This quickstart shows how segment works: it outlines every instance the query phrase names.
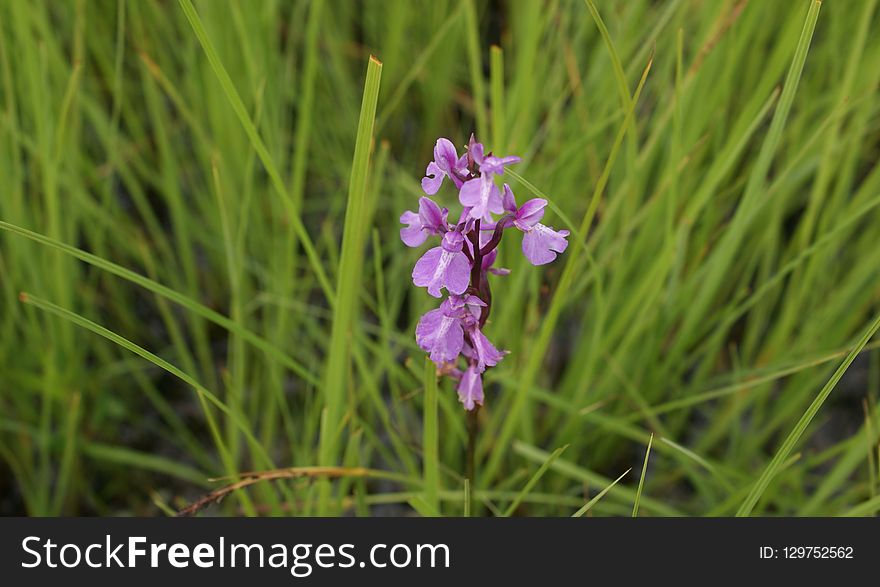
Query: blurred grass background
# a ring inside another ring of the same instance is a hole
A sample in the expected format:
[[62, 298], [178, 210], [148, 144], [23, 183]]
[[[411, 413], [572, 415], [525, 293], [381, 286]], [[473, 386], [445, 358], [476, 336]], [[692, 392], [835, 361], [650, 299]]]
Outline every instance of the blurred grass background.
[[873, 515], [879, 510], [880, 351], [873, 335], [880, 306], [880, 21], [875, 0], [773, 2], [676, 0], [344, 1], [45, 1], [0, 2], [0, 514], [169, 514], [218, 485], [208, 479], [282, 467], [357, 466], [339, 480], [316, 481], [309, 476], [255, 484], [210, 511], [221, 514], [461, 515], [467, 507], [464, 481], [465, 416], [448, 381], [437, 381], [412, 337], [417, 318], [434, 304], [408, 277], [419, 253], [401, 245], [398, 214], [416, 206], [420, 179], [438, 135], [463, 145], [472, 131], [496, 153], [524, 156], [509, 181], [521, 201], [540, 190], [554, 202], [548, 223], [574, 231], [568, 251], [552, 265], [534, 269], [523, 260], [516, 235], [502, 241], [501, 263], [514, 273], [493, 280], [494, 306], [487, 334], [511, 355], [487, 374], [486, 405], [481, 411], [473, 515]]

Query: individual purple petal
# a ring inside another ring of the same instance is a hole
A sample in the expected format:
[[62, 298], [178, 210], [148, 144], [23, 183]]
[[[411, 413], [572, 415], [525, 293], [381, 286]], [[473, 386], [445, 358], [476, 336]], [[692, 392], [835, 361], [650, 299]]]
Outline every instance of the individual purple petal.
[[517, 211], [517, 207], [514, 195], [511, 189], [507, 183], [503, 184], [502, 206], [504, 211], [515, 215]]
[[[444, 285], [449, 292], [460, 294], [466, 291], [469, 284], [471, 265], [462, 252], [449, 254], [449, 264], [446, 270]], [[440, 297], [435, 295], [434, 297]]]
[[485, 174], [477, 178], [469, 180], [462, 185], [459, 195], [459, 201], [463, 206], [471, 208], [469, 212], [469, 217], [475, 220], [484, 218], [491, 211], [499, 212], [503, 210], [499, 190], [492, 180], [490, 175]]
[[497, 349], [483, 334], [476, 324], [468, 329], [468, 331], [479, 371], [483, 372], [487, 366], [493, 366], [503, 359], [505, 353]]
[[[464, 183], [459, 193], [459, 201], [463, 206], [471, 208], [478, 207], [483, 199], [482, 194], [485, 182], [482, 177], [472, 179]], [[486, 203], [480, 213], [475, 216], [480, 217], [482, 213], [485, 209]], [[473, 216], [472, 209], [468, 216]]]
[[507, 156], [501, 158], [501, 164], [505, 166], [515, 164], [521, 162], [521, 158], [517, 156]]
[[415, 265], [412, 274], [414, 284], [421, 287], [426, 287], [430, 295], [437, 298], [441, 297], [440, 290], [445, 287], [450, 292], [460, 294], [467, 290], [470, 268], [470, 264], [462, 252], [452, 253], [446, 251], [441, 247], [435, 247], [426, 252]]
[[557, 231], [538, 222], [524, 235], [522, 243], [522, 250], [527, 259], [534, 265], [541, 265], [549, 263], [556, 259], [557, 254], [565, 251], [568, 245], [566, 238], [569, 234], [568, 230]]
[[513, 156], [508, 156], [502, 158], [490, 155], [483, 158], [482, 162], [480, 162], [480, 172], [483, 173], [500, 175], [504, 173], [504, 166], [517, 163], [521, 161], [520, 157]]
[[461, 294], [468, 288], [471, 267], [466, 256], [462, 252], [463, 238], [461, 234], [455, 231], [445, 233], [441, 246], [430, 249], [417, 261], [412, 273], [413, 282], [417, 286], [426, 287], [430, 295], [437, 298], [441, 297], [440, 290], [445, 287], [450, 293]]
[[[500, 191], [493, 181], [488, 202], [488, 211], [495, 214], [499, 214], [504, 212], [504, 209]], [[487, 216], [487, 222], [493, 222], [492, 218]], [[488, 225], [485, 229], [489, 229]]]
[[442, 209], [432, 200], [426, 197], [419, 198], [419, 215], [422, 227], [426, 229], [433, 234], [439, 234], [447, 231], [447, 222], [448, 210]]
[[422, 230], [422, 223], [419, 214], [411, 211], [406, 211], [400, 217], [400, 222], [409, 226], [400, 229], [400, 236], [402, 241], [409, 247], [417, 247], [426, 241], [427, 236], [426, 232]]
[[484, 147], [482, 143], [476, 142], [473, 134], [472, 134], [469, 141], [468, 150], [468, 154], [473, 161], [480, 165], [483, 163], [484, 157]]
[[455, 148], [453, 144], [449, 139], [443, 138], [439, 138], [436, 143], [434, 149], [434, 161], [439, 168], [445, 173], [450, 176], [455, 168], [458, 161], [458, 156]]
[[[436, 277], [435, 274], [438, 268], [441, 256], [444, 254], [442, 247], [434, 247], [425, 252], [416, 263], [412, 272], [412, 278], [415, 285], [420, 287], [424, 287], [430, 284], [433, 286], [433, 282], [443, 277]], [[436, 297], [440, 297], [438, 288]]]
[[439, 138], [436, 143], [434, 149], [434, 160], [427, 165], [425, 176], [421, 182], [423, 191], [429, 195], [437, 193], [445, 177], [449, 177], [458, 189], [463, 183], [462, 177], [467, 165], [466, 157], [459, 158], [452, 142], [445, 138]]
[[465, 298], [465, 304], [469, 306], [476, 307], [487, 307], [486, 303], [478, 297], [474, 295], [467, 295]]
[[516, 212], [514, 221], [514, 225], [521, 230], [526, 232], [532, 229], [543, 217], [544, 213], [544, 209], [548, 204], [547, 200], [537, 198], [526, 201]]
[[416, 339], [419, 347], [428, 352], [431, 360], [438, 364], [453, 361], [458, 357], [464, 344], [462, 327], [459, 318], [447, 316], [442, 308], [430, 311], [423, 315], [416, 328]]
[[459, 399], [463, 405], [465, 409], [469, 411], [474, 409], [475, 405], [483, 405], [484, 400], [481, 375], [474, 366], [470, 366], [462, 375], [457, 390]]
[[427, 166], [425, 174], [421, 181], [421, 186], [424, 192], [429, 195], [433, 195], [436, 194], [442, 184], [444, 176], [443, 172], [433, 160]]

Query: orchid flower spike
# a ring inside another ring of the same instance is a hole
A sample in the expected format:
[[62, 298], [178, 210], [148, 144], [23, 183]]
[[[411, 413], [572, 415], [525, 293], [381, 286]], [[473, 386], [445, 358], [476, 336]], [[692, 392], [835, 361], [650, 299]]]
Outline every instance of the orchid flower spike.
[[548, 203], [544, 198], [533, 198], [518, 207], [510, 186], [506, 182], [500, 190], [494, 179], [504, 174], [505, 167], [520, 162], [517, 156], [498, 157], [489, 152], [472, 136], [461, 157], [450, 140], [441, 138], [436, 141], [433, 160], [428, 164], [420, 185], [428, 196], [436, 195], [447, 178], [455, 188], [462, 208], [457, 224], [449, 224], [449, 210], [427, 197], [419, 198], [418, 211], [406, 211], [400, 217], [400, 236], [405, 245], [418, 248], [430, 237], [440, 237], [440, 244], [429, 249], [418, 259], [412, 272], [413, 284], [425, 288], [432, 297], [441, 298], [444, 288], [448, 294], [438, 307], [423, 315], [416, 326], [416, 343], [437, 366], [439, 371], [458, 381], [457, 392], [460, 401], [466, 410], [474, 410], [484, 403], [483, 374], [503, 359], [507, 351], [499, 350], [484, 333], [493, 302], [488, 278], [489, 274], [506, 276], [510, 270], [494, 267], [504, 231], [512, 227], [523, 233], [522, 252], [532, 265], [541, 265], [551, 262], [568, 247], [569, 230], [556, 230], [541, 223]]

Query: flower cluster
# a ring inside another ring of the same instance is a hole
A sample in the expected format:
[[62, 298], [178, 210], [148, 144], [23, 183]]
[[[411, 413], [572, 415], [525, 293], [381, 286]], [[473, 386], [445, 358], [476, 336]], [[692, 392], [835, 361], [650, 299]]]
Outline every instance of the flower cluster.
[[[399, 219], [406, 227], [400, 229], [401, 240], [409, 247], [419, 247], [431, 236], [440, 237], [440, 245], [426, 251], [414, 266], [412, 277], [415, 286], [425, 287], [431, 296], [441, 299], [444, 288], [448, 295], [438, 308], [427, 312], [420, 320], [416, 329], [416, 341], [443, 373], [457, 379], [459, 399], [468, 411], [483, 403], [482, 373], [502, 360], [507, 351], [499, 351], [482, 332], [489, 315], [492, 301], [487, 274], [506, 275], [508, 270], [494, 267], [498, 246], [506, 229], [514, 228], [522, 232], [522, 252], [533, 265], [541, 265], [551, 262], [567, 248], [568, 230], [557, 231], [541, 223], [547, 201], [539, 198], [529, 200], [519, 208], [508, 184], [499, 189], [494, 177], [503, 175], [506, 166], [520, 162], [519, 156], [498, 157], [484, 151], [484, 146], [472, 137], [460, 158], [452, 141], [441, 137], [435, 144], [433, 160], [428, 165], [420, 186], [428, 196], [436, 194], [447, 178], [455, 187], [463, 209], [457, 224], [449, 223], [449, 211], [427, 197], [420, 198], [417, 212], [405, 211]], [[461, 356], [467, 362], [463, 371], [458, 367]]]

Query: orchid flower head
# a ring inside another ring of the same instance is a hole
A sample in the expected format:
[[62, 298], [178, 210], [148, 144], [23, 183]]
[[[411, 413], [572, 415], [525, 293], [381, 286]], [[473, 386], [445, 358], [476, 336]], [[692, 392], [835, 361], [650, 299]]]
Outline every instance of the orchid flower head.
[[417, 344], [437, 366], [438, 372], [456, 380], [458, 398], [466, 410], [475, 410], [484, 403], [483, 374], [500, 363], [508, 352], [497, 348], [484, 333], [493, 303], [488, 275], [507, 275], [510, 270], [496, 267], [499, 245], [506, 230], [514, 227], [522, 233], [522, 252], [532, 265], [542, 265], [552, 261], [568, 247], [569, 230], [556, 230], [542, 223], [549, 202], [543, 198], [533, 198], [518, 206], [511, 187], [506, 183], [499, 189], [495, 177], [504, 175], [505, 167], [522, 161], [518, 156], [496, 156], [472, 135], [461, 156], [450, 139], [442, 138], [437, 140], [421, 183], [422, 190], [429, 196], [437, 195], [447, 178], [455, 188], [462, 207], [457, 224], [449, 224], [449, 210], [428, 197], [420, 197], [417, 211], [406, 211], [400, 217], [400, 236], [405, 245], [418, 248], [431, 237], [440, 237], [439, 244], [425, 251], [415, 264], [412, 273], [413, 284], [426, 288], [429, 295], [442, 300], [438, 307], [427, 312], [418, 321], [415, 332]]

